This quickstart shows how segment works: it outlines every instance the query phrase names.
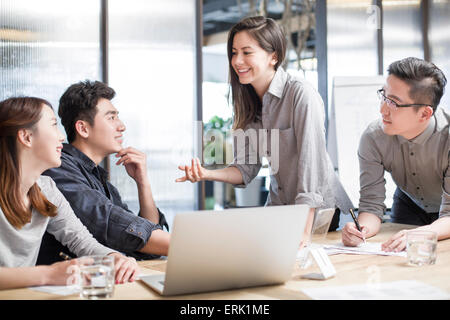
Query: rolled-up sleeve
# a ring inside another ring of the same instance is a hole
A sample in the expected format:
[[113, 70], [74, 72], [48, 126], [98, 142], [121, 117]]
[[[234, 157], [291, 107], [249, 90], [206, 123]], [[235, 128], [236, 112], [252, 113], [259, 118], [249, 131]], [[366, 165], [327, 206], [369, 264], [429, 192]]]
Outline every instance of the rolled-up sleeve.
[[248, 127], [244, 130], [240, 129], [233, 131], [233, 143], [234, 157], [233, 162], [228, 167], [236, 167], [241, 173], [243, 180], [243, 184], [238, 185], [234, 185], [234, 187], [245, 188], [258, 174], [261, 167], [261, 162], [258, 153], [258, 130], [252, 127]]
[[384, 203], [386, 194], [384, 174], [385, 172], [382, 160], [382, 157], [373, 139], [370, 135], [370, 129], [367, 129], [361, 137], [358, 151], [358, 155], [360, 170], [360, 191], [359, 212], [365, 212], [377, 215], [381, 220], [386, 209], [386, 207]]
[[[158, 225], [162, 228], [165, 227], [168, 232], [169, 230], [169, 226], [164, 214], [161, 212], [159, 208], [157, 208], [158, 213], [159, 217], [159, 223], [156, 225]], [[140, 217], [140, 212], [139, 215]]]

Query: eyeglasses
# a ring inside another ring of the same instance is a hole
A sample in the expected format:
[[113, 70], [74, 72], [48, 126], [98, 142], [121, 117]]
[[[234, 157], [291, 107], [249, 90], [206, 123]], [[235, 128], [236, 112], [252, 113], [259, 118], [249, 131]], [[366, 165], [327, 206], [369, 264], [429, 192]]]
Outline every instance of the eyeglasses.
[[405, 104], [401, 105], [397, 103], [391, 99], [385, 96], [385, 90], [383, 89], [378, 89], [377, 92], [378, 98], [379, 98], [381, 102], [386, 103], [388, 107], [394, 110], [395, 110], [398, 108], [404, 107], [423, 106], [428, 106], [433, 107], [429, 104], [422, 104], [418, 103], [410, 104]]

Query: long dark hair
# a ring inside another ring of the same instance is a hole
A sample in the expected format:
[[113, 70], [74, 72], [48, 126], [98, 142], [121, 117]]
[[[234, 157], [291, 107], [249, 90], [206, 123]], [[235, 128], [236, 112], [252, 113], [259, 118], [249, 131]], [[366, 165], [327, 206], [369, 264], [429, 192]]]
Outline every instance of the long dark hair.
[[285, 57], [287, 42], [285, 35], [281, 27], [273, 19], [260, 16], [249, 17], [242, 20], [232, 27], [228, 35], [227, 49], [229, 65], [229, 78], [232, 94], [232, 101], [234, 114], [233, 129], [244, 129], [246, 125], [261, 119], [261, 114], [262, 104], [256, 92], [251, 84], [240, 84], [238, 76], [233, 68], [231, 63], [232, 57], [232, 52], [234, 37], [238, 32], [245, 31], [258, 42], [259, 46], [268, 53], [276, 52], [277, 62], [274, 67], [275, 71], [281, 65]]
[[[43, 105], [46, 105], [52, 108], [50, 103], [43, 99], [32, 97], [15, 97], [0, 102], [0, 206], [6, 218], [12, 226], [19, 229], [27, 223], [31, 221], [31, 210], [25, 207], [21, 200], [20, 191], [20, 165], [17, 150], [17, 135], [19, 130], [24, 129], [29, 129], [33, 130], [40, 119]], [[34, 183], [28, 193], [31, 205], [34, 208], [43, 215], [52, 217], [56, 215], [57, 209], [42, 193], [38, 185]]]

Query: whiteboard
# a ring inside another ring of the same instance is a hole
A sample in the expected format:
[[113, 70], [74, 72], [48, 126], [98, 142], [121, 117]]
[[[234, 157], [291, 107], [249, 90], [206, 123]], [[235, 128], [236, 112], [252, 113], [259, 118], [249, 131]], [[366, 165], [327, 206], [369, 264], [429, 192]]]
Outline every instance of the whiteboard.
[[[328, 129], [328, 151], [340, 179], [352, 202], [355, 207], [359, 207], [359, 191], [360, 187], [359, 178], [359, 163], [357, 154], [360, 137], [369, 124], [373, 121], [380, 118], [379, 107], [380, 103], [376, 92], [385, 84], [385, 78], [382, 76], [373, 76], [369, 77], [333, 77], [332, 98]], [[386, 196], [385, 205], [389, 208], [392, 206], [393, 196], [396, 186], [392, 179], [390, 174], [385, 172], [386, 188]]]

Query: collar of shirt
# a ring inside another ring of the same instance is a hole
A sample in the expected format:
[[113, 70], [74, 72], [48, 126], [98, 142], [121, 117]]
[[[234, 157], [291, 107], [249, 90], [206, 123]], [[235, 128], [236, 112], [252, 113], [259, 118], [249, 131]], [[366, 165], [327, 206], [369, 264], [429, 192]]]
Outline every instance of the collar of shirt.
[[450, 118], [450, 114], [445, 111], [442, 108], [438, 107], [435, 112], [434, 115], [434, 116], [436, 120], [436, 131], [442, 131], [449, 130]]
[[436, 117], [433, 115], [426, 129], [420, 134], [416, 137], [410, 140], [407, 139], [402, 136], [399, 135], [398, 138], [401, 144], [408, 142], [417, 144], [422, 145], [432, 136], [435, 130], [436, 124]]
[[99, 173], [103, 178], [107, 176], [107, 171], [105, 170], [101, 167], [96, 165], [94, 161], [93, 161], [81, 151], [75, 147], [73, 145], [64, 143], [62, 152], [63, 152], [72, 156], [79, 163], [90, 172], [91, 172], [95, 173], [96, 169], [96, 167]]
[[268, 90], [267, 93], [269, 93], [274, 96], [281, 98], [283, 93], [286, 82], [287, 82], [288, 76], [287, 72], [280, 66], [277, 70], [272, 80]]

